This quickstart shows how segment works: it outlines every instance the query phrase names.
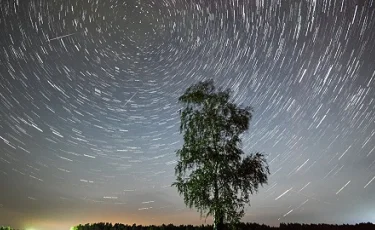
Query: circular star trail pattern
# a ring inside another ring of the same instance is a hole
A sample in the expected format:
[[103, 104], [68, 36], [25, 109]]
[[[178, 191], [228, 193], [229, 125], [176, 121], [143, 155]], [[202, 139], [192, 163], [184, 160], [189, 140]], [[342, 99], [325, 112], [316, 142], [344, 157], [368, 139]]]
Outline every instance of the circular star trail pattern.
[[0, 119], [0, 172], [2, 192], [0, 204], [1, 221], [21, 226], [31, 219], [61, 225], [74, 219], [75, 223], [100, 221], [98, 214], [106, 210], [103, 221], [150, 223], [201, 223], [195, 212], [184, 207], [183, 200], [170, 185], [174, 179], [175, 152], [183, 143], [178, 131], [179, 123], [177, 99], [189, 85], [212, 77], [218, 87], [231, 88], [236, 103], [253, 106], [255, 111], [249, 132], [242, 137], [245, 152], [263, 151], [267, 154], [272, 174], [267, 185], [254, 197], [243, 220], [274, 224], [282, 222], [310, 222], [351, 223], [374, 220], [375, 206], [375, 100], [375, 16], [374, 1], [256, 1], [232, 0], [200, 1], [196, 0], [78, 1], [63, 0], [47, 1], [1, 1], [0, 10], [0, 80]]

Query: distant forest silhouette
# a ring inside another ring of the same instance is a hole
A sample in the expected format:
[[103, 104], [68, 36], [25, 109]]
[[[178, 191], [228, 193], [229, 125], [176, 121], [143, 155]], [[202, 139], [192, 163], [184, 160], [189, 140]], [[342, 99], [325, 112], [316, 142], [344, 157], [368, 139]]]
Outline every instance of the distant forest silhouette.
[[[236, 229], [241, 230], [353, 230], [351, 229], [360, 230], [375, 230], [375, 224], [369, 222], [367, 223], [361, 223], [353, 225], [345, 224], [341, 225], [323, 224], [310, 224], [288, 223], [281, 223], [278, 227], [274, 227], [262, 224], [252, 223], [240, 223], [236, 225]], [[77, 226], [71, 228], [71, 230], [212, 230], [214, 225], [202, 225], [198, 226], [188, 225], [180, 225], [176, 226], [172, 224], [165, 225], [165, 224], [157, 226], [153, 225], [144, 226], [135, 224], [131, 225], [116, 223], [117, 224], [99, 222], [101, 223], [86, 224], [84, 225], [81, 224]], [[21, 229], [16, 229], [9, 227], [0, 227], [0, 230], [23, 230]], [[224, 228], [230, 230], [229, 226], [224, 226]]]
[[[361, 223], [354, 225], [345, 224], [343, 225], [316, 224], [281, 223], [278, 227], [274, 227], [262, 224], [252, 223], [240, 223], [236, 225], [236, 229], [241, 230], [350, 230], [354, 229], [359, 230], [375, 230], [375, 225], [371, 223]], [[214, 225], [202, 225], [198, 226], [188, 225], [180, 225], [176, 226], [172, 224], [156, 226], [155, 225], [145, 226], [133, 224], [133, 225], [116, 224], [112, 225], [111, 223], [96, 223], [92, 224], [79, 225], [74, 228], [74, 230], [212, 230]], [[228, 226], [224, 226], [224, 229], [232, 229]]]

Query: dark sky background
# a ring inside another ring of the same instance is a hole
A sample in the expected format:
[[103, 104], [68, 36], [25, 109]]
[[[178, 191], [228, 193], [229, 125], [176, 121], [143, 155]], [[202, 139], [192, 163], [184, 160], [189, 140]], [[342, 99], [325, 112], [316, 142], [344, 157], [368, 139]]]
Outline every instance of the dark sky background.
[[0, 224], [39, 229], [67, 229], [75, 224], [101, 221], [144, 224], [204, 224], [197, 211], [184, 208], [183, 200], [170, 185], [174, 179], [175, 151], [182, 146], [182, 138], [178, 131], [179, 123], [177, 98], [188, 86], [201, 80], [213, 78], [217, 87], [231, 88], [236, 102], [245, 105], [252, 105], [255, 111], [249, 132], [243, 138], [245, 152], [261, 151], [267, 153], [272, 175], [267, 186], [254, 196], [243, 220], [274, 225], [284, 222], [319, 223], [375, 222], [375, 1], [322, 1], [200, 0], [48, 0], [0, 1]]

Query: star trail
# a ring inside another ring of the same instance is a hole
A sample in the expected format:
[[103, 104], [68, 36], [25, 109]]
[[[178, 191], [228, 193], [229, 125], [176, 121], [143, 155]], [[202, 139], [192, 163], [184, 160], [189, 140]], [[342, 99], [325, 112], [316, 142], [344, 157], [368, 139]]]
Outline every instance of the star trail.
[[298, 1], [286, 0], [209, 0], [40, 0], [18, 1], [9, 0], [0, 2], [0, 223], [21, 228], [33, 226], [38, 229], [66, 229], [76, 224], [99, 221], [145, 224], [205, 224], [196, 211], [187, 209], [175, 188], [170, 186], [174, 180], [175, 152], [182, 144], [182, 137], [179, 133], [178, 98], [189, 86], [201, 80], [214, 79], [216, 87], [231, 88], [235, 102], [253, 107], [255, 111], [249, 132], [243, 136], [243, 149], [248, 153], [259, 151], [266, 153], [271, 172], [269, 183], [254, 196], [243, 220], [274, 225], [284, 222], [317, 223], [342, 223], [375, 222], [375, 1], [313, 0]]

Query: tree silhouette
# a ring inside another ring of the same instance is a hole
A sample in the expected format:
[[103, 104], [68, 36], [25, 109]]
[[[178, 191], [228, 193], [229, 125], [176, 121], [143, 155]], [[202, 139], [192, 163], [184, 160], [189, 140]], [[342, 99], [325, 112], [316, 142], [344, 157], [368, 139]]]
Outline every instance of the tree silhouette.
[[180, 158], [175, 168], [176, 180], [172, 185], [176, 187], [180, 195], [184, 195], [184, 202], [189, 208], [196, 207], [201, 215], [214, 216], [214, 229], [223, 229], [224, 220], [233, 226], [243, 217], [245, 204], [250, 202], [249, 196], [258, 190], [259, 185], [267, 184], [269, 169], [263, 153], [256, 153], [243, 157], [244, 153], [241, 149], [241, 141], [240, 137], [249, 127], [249, 123], [252, 117], [252, 107], [241, 108], [230, 100], [231, 90], [216, 91], [212, 80], [200, 82], [189, 87], [178, 100], [184, 105], [180, 113], [181, 124], [179, 133], [183, 133], [184, 144], [175, 154]]
[[6, 226], [2, 226], [1, 225], [0, 230], [11, 230], [11, 228], [9, 226], [5, 227]]

